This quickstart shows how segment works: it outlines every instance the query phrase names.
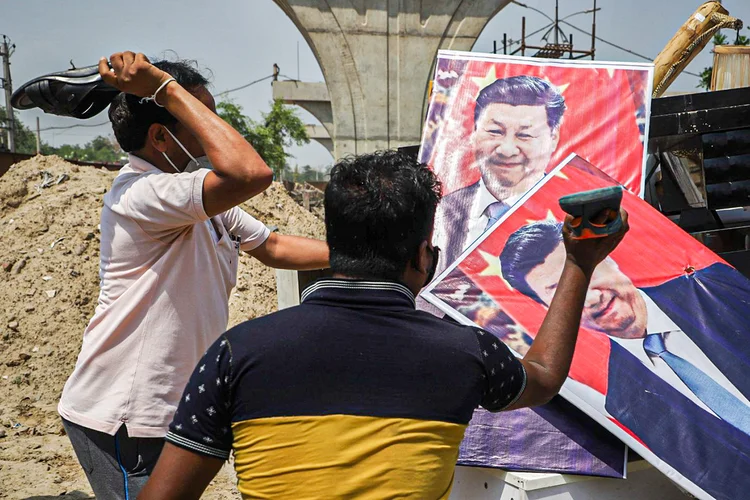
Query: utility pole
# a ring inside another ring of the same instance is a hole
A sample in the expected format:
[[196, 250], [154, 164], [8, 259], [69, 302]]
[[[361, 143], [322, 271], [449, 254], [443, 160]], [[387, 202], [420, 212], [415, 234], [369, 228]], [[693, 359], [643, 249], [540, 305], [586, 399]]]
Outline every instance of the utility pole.
[[8, 144], [11, 152], [15, 154], [15, 119], [13, 109], [11, 103], [12, 87], [12, 83], [10, 71], [10, 56], [12, 55], [10, 51], [14, 49], [15, 45], [9, 47], [7, 38], [4, 34], [2, 42], [0, 46], [0, 55], [3, 61], [3, 73], [4, 77], [2, 81], [2, 86], [5, 90], [6, 112], [6, 120], [8, 123]]
[[41, 154], [41, 147], [40, 128], [40, 122], [39, 117], [36, 117], [36, 151], [37, 155]]

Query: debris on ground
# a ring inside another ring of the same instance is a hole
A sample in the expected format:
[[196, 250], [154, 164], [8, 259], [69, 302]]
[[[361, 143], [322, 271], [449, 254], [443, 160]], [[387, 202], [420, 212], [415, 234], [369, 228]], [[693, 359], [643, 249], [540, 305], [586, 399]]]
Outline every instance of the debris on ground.
[[283, 185], [291, 197], [301, 206], [315, 215], [322, 220], [324, 217], [324, 192], [309, 183], [297, 183], [290, 181], [284, 181]]

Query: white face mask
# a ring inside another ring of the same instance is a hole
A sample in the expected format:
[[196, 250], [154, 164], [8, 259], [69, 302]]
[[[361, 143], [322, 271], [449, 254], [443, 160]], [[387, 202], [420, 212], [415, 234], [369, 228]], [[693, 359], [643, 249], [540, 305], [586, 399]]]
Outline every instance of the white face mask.
[[164, 128], [190, 159], [190, 160], [182, 171], [178, 169], [169, 157], [163, 151], [162, 153], [165, 158], [178, 173], [185, 172], [193, 172], [201, 168], [206, 168], [212, 170], [213, 168], [210, 161], [206, 155], [197, 158], [193, 157], [183, 145], [168, 128]]

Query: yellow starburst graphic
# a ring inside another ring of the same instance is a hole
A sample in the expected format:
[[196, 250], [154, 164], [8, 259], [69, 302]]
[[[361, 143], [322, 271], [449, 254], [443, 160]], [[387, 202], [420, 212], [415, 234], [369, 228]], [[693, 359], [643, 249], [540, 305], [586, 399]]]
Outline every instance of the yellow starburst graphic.
[[565, 180], [569, 180], [569, 177], [560, 170], [554, 174], [555, 176], [561, 178]]
[[474, 84], [478, 87], [477, 95], [485, 88], [497, 80], [497, 76], [496, 69], [495, 65], [491, 65], [489, 70], [484, 77], [472, 77], [471, 79]]
[[500, 262], [498, 257], [491, 254], [480, 249], [479, 252], [484, 261], [487, 263], [488, 267], [483, 270], [480, 274], [480, 276], [493, 276], [502, 277], [502, 271], [500, 266]]
[[502, 274], [502, 270], [499, 257], [485, 251], [479, 250], [479, 253], [483, 260], [487, 263], [487, 267], [479, 274], [480, 276], [495, 277], [499, 278], [508, 289], [513, 289], [505, 279]]

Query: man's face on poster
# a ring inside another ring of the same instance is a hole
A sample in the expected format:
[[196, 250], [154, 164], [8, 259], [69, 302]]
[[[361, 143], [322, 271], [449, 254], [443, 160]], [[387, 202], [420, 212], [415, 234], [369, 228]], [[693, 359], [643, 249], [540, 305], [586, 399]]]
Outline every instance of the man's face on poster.
[[[611, 336], [625, 339], [640, 338], [645, 335], [648, 320], [645, 302], [631, 280], [622, 272], [614, 261], [608, 257], [595, 269], [586, 297], [582, 318], [583, 327], [604, 333]], [[547, 306], [551, 303], [565, 263], [566, 251], [562, 242], [556, 248], [542, 263], [531, 269], [525, 279], [529, 286]]]
[[559, 138], [559, 130], [550, 128], [545, 105], [515, 105], [500, 103], [494, 103], [488, 105], [477, 119], [473, 136], [474, 151], [482, 177], [488, 189], [496, 198], [501, 199], [501, 194], [519, 185], [524, 187], [528, 181], [534, 183], [542, 177], [558, 144]]

